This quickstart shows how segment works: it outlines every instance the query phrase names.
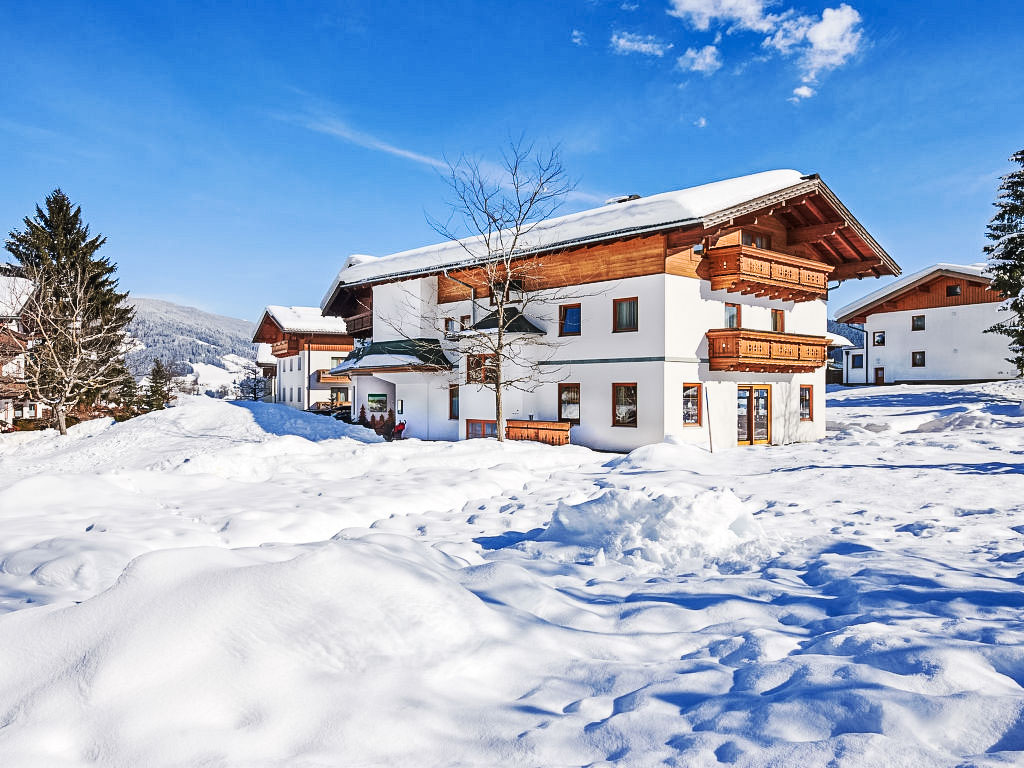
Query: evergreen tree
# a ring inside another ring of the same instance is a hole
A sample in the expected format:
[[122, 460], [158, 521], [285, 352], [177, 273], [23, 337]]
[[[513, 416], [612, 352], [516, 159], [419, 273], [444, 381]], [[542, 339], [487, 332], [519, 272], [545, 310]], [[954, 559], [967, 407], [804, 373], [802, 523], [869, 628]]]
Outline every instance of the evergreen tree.
[[148, 375], [149, 382], [144, 400], [148, 410], [163, 410], [172, 397], [172, 386], [174, 374], [171, 368], [163, 363], [162, 359], [156, 358]]
[[139, 388], [133, 376], [126, 375], [123, 379], [116, 396], [117, 411], [119, 420], [131, 418], [139, 414], [144, 406]]
[[22, 315], [32, 340], [26, 367], [26, 376], [31, 397], [50, 406], [61, 434], [66, 434], [66, 418], [68, 411], [80, 404], [89, 404], [112, 398], [126, 375], [124, 359], [127, 337], [125, 328], [132, 318], [133, 310], [125, 302], [127, 294], [117, 290], [116, 265], [96, 253], [106, 240], [103, 236], [90, 236], [89, 227], [82, 222], [80, 207], [74, 205], [62, 191], [57, 189], [47, 196], [44, 210], [37, 206], [35, 216], [24, 218], [24, 229], [11, 231], [5, 247], [19, 262], [22, 272], [33, 284], [34, 291]]
[[1004, 334], [1010, 338], [1009, 345], [1012, 357], [1006, 359], [1016, 366], [1020, 374], [1024, 376], [1024, 149], [1014, 154], [1009, 160], [1022, 167], [1002, 177], [995, 205], [997, 212], [988, 225], [986, 236], [991, 242], [983, 248], [988, 258], [988, 269], [992, 277], [992, 287], [1004, 295], [1007, 300], [1003, 309], [1012, 314], [1008, 319], [992, 327], [989, 331]]

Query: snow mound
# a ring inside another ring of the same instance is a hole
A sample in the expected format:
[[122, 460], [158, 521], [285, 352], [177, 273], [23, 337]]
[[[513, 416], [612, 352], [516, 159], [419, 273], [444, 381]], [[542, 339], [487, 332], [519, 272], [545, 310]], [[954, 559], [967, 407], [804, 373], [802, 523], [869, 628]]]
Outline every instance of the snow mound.
[[577, 504], [559, 503], [549, 527], [538, 539], [576, 548], [598, 562], [607, 557], [646, 570], [653, 568], [669, 570], [691, 569], [709, 561], [726, 561], [736, 557], [747, 559], [764, 541], [765, 535], [752, 513], [750, 505], [743, 502], [731, 491], [710, 490], [698, 492], [691, 498], [669, 495], [651, 496], [641, 491], [614, 488], [606, 490], [593, 499]]

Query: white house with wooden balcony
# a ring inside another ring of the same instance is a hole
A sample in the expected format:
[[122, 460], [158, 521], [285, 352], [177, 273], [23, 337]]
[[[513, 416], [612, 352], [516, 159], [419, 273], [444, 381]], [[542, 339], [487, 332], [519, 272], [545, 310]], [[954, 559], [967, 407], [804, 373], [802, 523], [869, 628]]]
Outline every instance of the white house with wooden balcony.
[[[529, 303], [508, 330], [544, 341], [528, 368], [537, 372], [533, 391], [505, 391], [505, 412], [511, 436], [567, 425], [574, 443], [618, 452], [669, 439], [715, 447], [821, 439], [825, 430], [826, 299], [829, 286], [854, 277], [899, 274], [898, 266], [818, 176], [781, 169], [607, 205], [543, 222], [531, 230], [517, 256], [540, 265], [528, 284], [514, 287], [546, 300]], [[368, 342], [334, 370], [352, 377], [354, 412], [383, 413], [390, 409], [407, 422], [406, 436], [450, 440], [495, 434], [494, 392], [483, 384], [492, 373], [493, 362], [466, 354], [466, 334], [494, 332], [483, 268], [487, 255], [474, 256], [472, 238], [379, 257], [353, 257], [342, 268], [322, 300], [324, 315], [345, 317], [349, 333]]]
[[1008, 317], [1000, 308], [1005, 298], [992, 288], [984, 264], [963, 265], [939, 263], [900, 279], [837, 310], [837, 321], [864, 324], [864, 346], [844, 349], [843, 380], [845, 384], [942, 383], [973, 382], [1016, 378], [1017, 370], [1007, 360], [1011, 355], [1008, 336], [985, 331]]
[[301, 410], [315, 410], [326, 407], [337, 408], [351, 407], [351, 382], [348, 376], [331, 374], [330, 370], [341, 364], [353, 349], [353, 336], [347, 332], [345, 321], [337, 317], [324, 317], [318, 307], [288, 307], [271, 305], [266, 307], [253, 338], [253, 343], [269, 345], [270, 356], [277, 362], [271, 371], [271, 360], [263, 359], [258, 362], [264, 374], [273, 381], [273, 400]]
[[32, 294], [33, 287], [30, 281], [18, 275], [14, 269], [6, 265], [0, 265], [0, 344], [0, 422], [11, 424], [16, 419], [35, 419], [44, 417], [47, 411], [42, 404], [31, 400], [28, 395], [28, 388], [25, 377], [26, 369], [26, 354], [31, 343], [22, 319], [23, 312]]

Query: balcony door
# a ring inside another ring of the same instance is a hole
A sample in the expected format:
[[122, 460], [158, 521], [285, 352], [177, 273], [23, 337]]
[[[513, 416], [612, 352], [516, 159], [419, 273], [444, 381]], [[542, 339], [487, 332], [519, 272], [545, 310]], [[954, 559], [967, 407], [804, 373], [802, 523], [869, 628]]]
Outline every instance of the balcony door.
[[770, 442], [771, 401], [769, 385], [740, 385], [737, 389], [737, 443], [741, 445], [766, 444]]
[[885, 382], [884, 371], [884, 367], [876, 367], [874, 370], [874, 381], [875, 385], [883, 385]]

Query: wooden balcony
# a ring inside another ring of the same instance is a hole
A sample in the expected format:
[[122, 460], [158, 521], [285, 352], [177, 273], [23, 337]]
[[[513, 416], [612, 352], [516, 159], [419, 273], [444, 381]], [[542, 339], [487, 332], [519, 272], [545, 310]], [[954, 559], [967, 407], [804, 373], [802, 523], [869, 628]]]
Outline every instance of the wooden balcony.
[[828, 337], [740, 329], [713, 329], [707, 331], [709, 360], [711, 371], [744, 371], [794, 373], [812, 372], [826, 364]]
[[271, 354], [276, 357], [280, 358], [285, 357], [289, 357], [298, 354], [299, 350], [299, 343], [297, 338], [287, 337], [285, 339], [273, 343], [271, 349]]
[[827, 280], [834, 267], [823, 263], [790, 255], [743, 245], [732, 245], [708, 250], [708, 258], [712, 290], [722, 290], [786, 301], [802, 302], [825, 298], [827, 294]]
[[510, 440], [524, 440], [545, 443], [551, 445], [565, 445], [570, 443], [570, 422], [556, 421], [511, 420], [506, 420], [506, 437]]
[[320, 384], [343, 384], [347, 385], [351, 383], [350, 377], [346, 374], [336, 375], [331, 375], [329, 369], [318, 369], [316, 372], [316, 382]]
[[350, 316], [344, 318], [346, 326], [347, 333], [352, 336], [372, 336], [372, 312], [364, 312], [362, 313]]

